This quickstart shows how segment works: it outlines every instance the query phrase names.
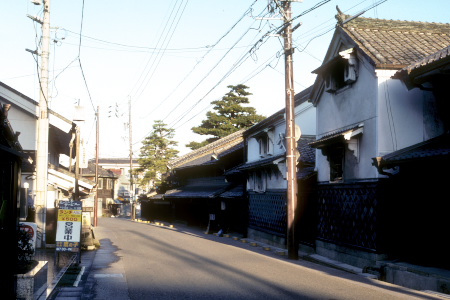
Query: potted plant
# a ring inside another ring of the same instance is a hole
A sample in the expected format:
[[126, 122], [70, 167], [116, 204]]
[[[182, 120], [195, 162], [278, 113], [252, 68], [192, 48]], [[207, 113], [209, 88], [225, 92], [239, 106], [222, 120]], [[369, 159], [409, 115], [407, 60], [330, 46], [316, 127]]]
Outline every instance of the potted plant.
[[35, 223], [30, 223], [26, 224], [22, 223], [17, 232], [17, 252], [18, 254], [16, 268], [16, 276], [17, 284], [16, 299], [34, 299], [46, 292], [48, 268], [47, 261], [39, 261], [35, 260], [35, 248], [33, 236], [35, 232], [34, 228], [29, 225]]

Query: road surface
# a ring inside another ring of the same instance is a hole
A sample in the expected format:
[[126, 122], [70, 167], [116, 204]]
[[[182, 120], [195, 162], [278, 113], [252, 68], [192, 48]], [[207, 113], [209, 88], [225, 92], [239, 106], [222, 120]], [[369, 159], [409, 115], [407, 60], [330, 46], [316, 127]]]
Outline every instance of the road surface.
[[[109, 254], [101, 256], [97, 254], [91, 275], [95, 280], [93, 298], [98, 299], [134, 299], [138, 300], [149, 299], [264, 299], [328, 299], [382, 300], [391, 299], [442, 299], [428, 294], [337, 270], [305, 261], [293, 261], [283, 257], [270, 254], [229, 238], [222, 238], [204, 234], [198, 229], [186, 227], [170, 228], [135, 222], [119, 218], [101, 218], [95, 232], [102, 245], [98, 253]], [[108, 257], [100, 262], [99, 257]]]

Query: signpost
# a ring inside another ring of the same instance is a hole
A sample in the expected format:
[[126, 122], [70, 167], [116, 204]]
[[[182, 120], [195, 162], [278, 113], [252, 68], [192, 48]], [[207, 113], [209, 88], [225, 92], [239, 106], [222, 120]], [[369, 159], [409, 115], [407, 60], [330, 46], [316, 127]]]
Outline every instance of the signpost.
[[62, 201], [59, 203], [58, 218], [57, 222], [56, 245], [56, 252], [72, 252], [77, 253], [80, 259], [80, 245], [82, 221], [82, 201]]

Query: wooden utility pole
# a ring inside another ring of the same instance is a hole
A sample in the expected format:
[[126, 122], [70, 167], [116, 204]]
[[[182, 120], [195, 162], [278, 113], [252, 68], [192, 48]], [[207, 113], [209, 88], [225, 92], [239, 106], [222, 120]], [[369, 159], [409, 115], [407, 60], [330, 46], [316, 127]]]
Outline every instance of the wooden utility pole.
[[132, 127], [131, 106], [131, 98], [130, 96], [128, 100], [129, 108], [129, 145], [130, 165], [130, 200], [132, 208], [131, 215], [132, 220], [136, 219], [135, 218], [135, 204], [133, 200], [134, 196], [133, 185], [133, 165], [132, 138]]
[[286, 154], [287, 176], [287, 240], [288, 258], [293, 259], [298, 259], [298, 243], [295, 230], [296, 220], [296, 214], [298, 191], [296, 169], [296, 150], [297, 144], [295, 134], [295, 112], [293, 68], [293, 55], [294, 49], [292, 45], [292, 20], [291, 1], [282, 1], [284, 21], [284, 31], [283, 35], [284, 41], [285, 67], [285, 76], [286, 106], [285, 110], [286, 114]]
[[44, 0], [43, 3], [44, 7], [43, 11], [42, 32], [42, 38], [41, 65], [39, 80], [40, 96], [39, 104], [38, 127], [37, 141], [36, 164], [36, 197], [35, 201], [36, 211], [36, 222], [41, 235], [38, 235], [37, 246], [38, 247], [46, 248], [46, 220], [48, 180], [47, 181], [48, 171], [48, 146], [49, 130], [48, 107], [49, 100], [48, 91], [48, 73], [49, 58], [50, 36], [50, 0]]
[[75, 171], [75, 187], [73, 199], [75, 201], [79, 201], [80, 199], [79, 185], [80, 167], [80, 156], [81, 152], [80, 133], [80, 128], [77, 124], [76, 129], [76, 152]]
[[99, 183], [98, 175], [98, 171], [99, 151], [99, 106], [97, 107], [96, 118], [96, 147], [95, 168], [95, 176], [96, 190], [94, 208], [94, 227], [97, 227], [98, 221], [98, 181]]

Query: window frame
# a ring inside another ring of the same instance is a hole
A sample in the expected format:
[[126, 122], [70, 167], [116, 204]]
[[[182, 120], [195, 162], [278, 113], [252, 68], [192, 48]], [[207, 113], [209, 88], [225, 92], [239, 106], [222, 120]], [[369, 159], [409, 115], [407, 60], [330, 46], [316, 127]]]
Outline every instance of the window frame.
[[343, 182], [345, 173], [345, 165], [346, 145], [343, 143], [339, 143], [334, 145], [327, 150], [328, 154], [329, 168], [330, 168], [329, 175], [330, 176], [329, 181], [332, 182]]
[[104, 188], [103, 179], [105, 178], [98, 178], [97, 189], [101, 190], [102, 189]]

